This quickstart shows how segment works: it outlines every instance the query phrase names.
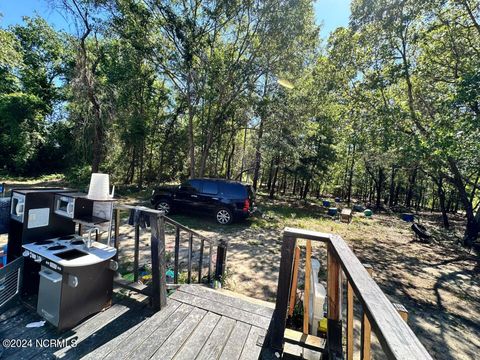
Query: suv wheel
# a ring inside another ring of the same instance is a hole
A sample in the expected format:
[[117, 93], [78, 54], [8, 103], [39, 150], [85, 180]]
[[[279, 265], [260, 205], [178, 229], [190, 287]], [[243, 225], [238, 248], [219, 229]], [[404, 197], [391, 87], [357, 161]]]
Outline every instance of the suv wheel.
[[216, 219], [217, 223], [222, 224], [220, 225], [225, 225], [229, 224], [233, 221], [233, 217], [232, 213], [229, 209], [225, 208], [221, 208], [216, 211]]
[[169, 214], [171, 210], [171, 206], [169, 202], [165, 200], [161, 200], [155, 205], [155, 209], [158, 210], [162, 211], [167, 215]]

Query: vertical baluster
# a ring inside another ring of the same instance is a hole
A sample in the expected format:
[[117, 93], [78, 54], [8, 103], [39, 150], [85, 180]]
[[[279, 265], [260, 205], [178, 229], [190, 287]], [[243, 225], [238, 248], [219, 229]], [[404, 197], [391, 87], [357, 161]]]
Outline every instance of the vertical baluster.
[[[119, 208], [114, 210], [115, 214], [115, 225], [114, 229], [115, 237], [115, 241], [114, 245], [117, 251], [115, 256], [115, 260], [118, 260], [118, 256], [119, 256], [118, 252], [119, 248], [119, 237], [120, 217], [120, 212]], [[81, 235], [81, 224], [79, 224], [79, 235]]]
[[342, 348], [342, 335], [341, 312], [341, 302], [340, 279], [340, 264], [336, 256], [332, 245], [329, 243], [327, 246], [327, 292], [328, 300], [327, 317], [328, 321], [327, 328], [327, 335], [328, 351], [330, 355], [330, 358], [342, 358], [343, 349]]
[[174, 284], [178, 284], [179, 264], [179, 259], [180, 239], [180, 229], [177, 225], [175, 228], [175, 237], [174, 256]]
[[311, 279], [310, 281], [311, 273], [311, 240], [307, 240], [306, 245], [306, 258], [305, 275], [304, 298], [304, 302], [303, 307], [304, 307], [303, 330], [304, 335], [309, 333], [309, 322], [310, 300], [310, 293]]
[[394, 306], [397, 311], [405, 322], [409, 321], [408, 320], [408, 310], [401, 304], [397, 303], [393, 303]]
[[191, 282], [192, 263], [193, 242], [193, 235], [191, 232], [189, 235], [188, 260], [188, 274], [187, 283], [190, 284]]
[[353, 338], [353, 326], [354, 322], [353, 305], [353, 289], [349, 280], [347, 280], [347, 339], [346, 337], [347, 344], [346, 348], [347, 356], [347, 360], [353, 360], [353, 351], [354, 347]]
[[209, 285], [211, 283], [212, 267], [212, 248], [213, 246], [211, 241], [209, 244], [209, 254], [208, 271], [208, 281]]
[[203, 259], [204, 245], [204, 241], [202, 238], [200, 246], [200, 253], [198, 273], [198, 283], [201, 283], [202, 277]]
[[136, 224], [134, 230], [134, 281], [137, 282], [139, 277], [139, 246], [140, 228], [138, 224]]
[[[361, 327], [361, 360], [371, 360], [371, 325], [365, 310], [363, 312]], [[364, 264], [364, 266], [370, 276], [372, 276], [373, 270], [372, 266], [368, 264]]]
[[289, 309], [288, 315], [291, 317], [293, 315], [295, 304], [297, 288], [298, 280], [298, 272], [300, 260], [300, 247], [296, 245], [295, 249], [294, 260], [293, 271], [292, 284], [290, 292]]

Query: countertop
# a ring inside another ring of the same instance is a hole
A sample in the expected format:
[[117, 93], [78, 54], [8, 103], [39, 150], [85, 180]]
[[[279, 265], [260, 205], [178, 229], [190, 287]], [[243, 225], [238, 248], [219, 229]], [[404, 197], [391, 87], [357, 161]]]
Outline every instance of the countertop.
[[[55, 242], [44, 245], [37, 245], [33, 243], [23, 245], [24, 249], [29, 251], [64, 267], [76, 267], [92, 265], [108, 260], [114, 257], [116, 253], [116, 249], [101, 243], [93, 241], [91, 248], [87, 248], [84, 244], [74, 245], [70, 242], [77, 240], [82, 240], [82, 236], [75, 235], [74, 239], [68, 240], [50, 239]], [[68, 260], [63, 259], [55, 255], [71, 250], [74, 249], [87, 253], [85, 255], [74, 259]], [[47, 250], [51, 247], [57, 245], [63, 245], [67, 247], [59, 250]]]

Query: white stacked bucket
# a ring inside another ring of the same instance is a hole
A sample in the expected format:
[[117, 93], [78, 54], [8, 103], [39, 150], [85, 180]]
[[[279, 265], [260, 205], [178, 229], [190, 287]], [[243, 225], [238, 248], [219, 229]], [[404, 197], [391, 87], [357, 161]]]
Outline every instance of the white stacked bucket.
[[106, 224], [100, 224], [96, 226], [102, 231], [109, 231], [111, 224], [113, 212], [113, 203], [107, 200], [113, 200], [114, 188], [110, 194], [110, 190], [109, 175], [100, 173], [92, 173], [87, 198], [94, 201], [93, 208], [93, 215], [104, 219], [108, 219], [110, 221]]
[[109, 175], [100, 173], [92, 173], [91, 178], [89, 189], [87, 197], [92, 200], [109, 200], [113, 198], [113, 189], [111, 195], [110, 192]]

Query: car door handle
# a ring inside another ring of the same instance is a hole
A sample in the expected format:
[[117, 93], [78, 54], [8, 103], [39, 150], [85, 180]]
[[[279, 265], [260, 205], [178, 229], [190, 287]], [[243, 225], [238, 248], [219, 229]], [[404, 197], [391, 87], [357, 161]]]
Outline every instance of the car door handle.
[[196, 195], [191, 195], [192, 198], [198, 198], [198, 196]]
[[217, 197], [212, 197], [213, 200], [219, 200], [219, 198]]

